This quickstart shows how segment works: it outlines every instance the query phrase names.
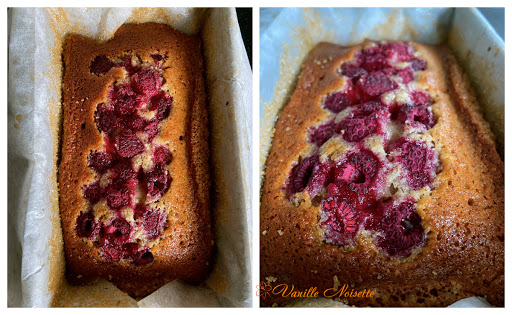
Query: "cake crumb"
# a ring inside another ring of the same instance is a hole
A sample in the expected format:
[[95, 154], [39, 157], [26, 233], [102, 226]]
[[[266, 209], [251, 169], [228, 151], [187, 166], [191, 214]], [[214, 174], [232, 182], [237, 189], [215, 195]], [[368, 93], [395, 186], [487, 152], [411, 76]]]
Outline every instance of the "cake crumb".
[[281, 230], [278, 230], [277, 233], [281, 236], [285, 233]]
[[337, 276], [336, 274], [333, 278], [334, 282], [333, 287], [336, 291], [339, 288], [340, 284], [340, 283]]
[[269, 276], [265, 278], [268, 282], [276, 282], [277, 280], [277, 278], [272, 276]]
[[262, 231], [262, 235], [266, 235], [267, 234], [267, 230], [263, 230], [265, 231]]

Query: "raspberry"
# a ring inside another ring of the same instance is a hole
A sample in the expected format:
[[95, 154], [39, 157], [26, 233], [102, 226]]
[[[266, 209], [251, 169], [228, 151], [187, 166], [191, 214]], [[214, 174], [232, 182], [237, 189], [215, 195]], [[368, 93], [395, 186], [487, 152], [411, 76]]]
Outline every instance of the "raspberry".
[[372, 221], [372, 226], [368, 225], [369, 229], [380, 233], [376, 238], [376, 245], [383, 250], [389, 255], [393, 257], [406, 257], [410, 255], [413, 249], [425, 244], [426, 236], [421, 222], [421, 218], [418, 214], [415, 208], [415, 202], [412, 200], [406, 200], [397, 205], [390, 203], [383, 203], [378, 206], [373, 214]]
[[160, 121], [168, 117], [169, 116], [172, 103], [172, 96], [168, 95], [164, 95], [166, 94], [163, 92], [159, 92], [161, 93], [157, 94], [151, 98], [150, 103], [150, 110], [152, 110], [156, 109], [157, 111], [156, 118]]
[[166, 170], [157, 166], [152, 170], [143, 174], [143, 181], [144, 181], [147, 193], [147, 198], [151, 201], [155, 200], [159, 198], [166, 193], [170, 186], [172, 180], [170, 176]]
[[148, 138], [149, 142], [153, 142], [151, 141], [158, 135], [159, 131], [158, 121], [156, 120], [151, 120], [146, 126], [144, 129], [144, 131], [148, 136]]
[[92, 212], [88, 211], [89, 212], [82, 212], [78, 217], [76, 223], [76, 231], [78, 236], [88, 238], [94, 239], [98, 235], [101, 228], [101, 222], [96, 222], [95, 218]]
[[148, 239], [152, 240], [156, 238], [161, 235], [163, 227], [166, 221], [166, 217], [164, 213], [163, 213], [157, 209], [147, 209], [142, 216], [142, 225], [146, 232]]
[[88, 158], [88, 166], [98, 173], [102, 174], [111, 167], [114, 161], [114, 157], [110, 154], [108, 152], [100, 151], [93, 151], [89, 153]]
[[381, 95], [383, 93], [393, 90], [397, 88], [397, 84], [392, 80], [387, 77], [383, 72], [375, 71], [361, 78], [358, 82], [358, 86], [363, 92], [369, 96], [373, 97]]
[[371, 101], [359, 105], [351, 114], [341, 121], [339, 125], [341, 130], [344, 130], [343, 135], [343, 139], [349, 142], [358, 142], [371, 135], [383, 130], [382, 129], [390, 115], [386, 107], [377, 101]]
[[411, 67], [412, 71], [421, 71], [426, 70], [427, 65], [425, 60], [418, 58], [416, 58], [411, 61]]
[[426, 107], [415, 107], [406, 103], [399, 108], [396, 120], [400, 123], [409, 125], [413, 127], [423, 127], [427, 130], [434, 126], [434, 121], [432, 112], [430, 108]]
[[362, 68], [361, 68], [356, 65], [348, 63], [344, 63], [341, 68], [341, 74], [346, 76], [350, 78], [353, 84], [354, 83], [355, 84], [360, 77], [367, 74], [367, 71]]
[[322, 202], [321, 212], [322, 210], [322, 220], [320, 224], [324, 229], [326, 242], [335, 245], [348, 245], [355, 242], [355, 236], [359, 230], [360, 226], [356, 212], [349, 204], [337, 197], [330, 197]]
[[165, 56], [161, 55], [162, 54], [155, 53], [150, 55], [153, 60], [159, 65], [165, 60]]
[[427, 93], [420, 91], [416, 90], [411, 92], [410, 97], [414, 105], [421, 106], [428, 106], [432, 105], [433, 101], [433, 100], [430, 95], [426, 94]]
[[168, 148], [164, 146], [160, 146], [156, 147], [154, 152], [153, 155], [153, 162], [158, 165], [167, 165], [171, 162], [172, 158], [172, 156]]
[[346, 90], [342, 92], [338, 92], [332, 93], [327, 96], [324, 101], [324, 107], [330, 111], [334, 113], [338, 113], [348, 107], [357, 103], [358, 101], [357, 96], [352, 85], [353, 84], [349, 84]]
[[336, 124], [334, 120], [324, 124], [312, 129], [312, 130], [309, 137], [309, 141], [315, 144], [320, 147], [321, 146], [328, 140], [337, 133], [337, 128]]
[[148, 250], [144, 250], [146, 251], [140, 251], [133, 255], [132, 256], [131, 258], [133, 262], [136, 266], [143, 266], [151, 263], [152, 261], [153, 263], [154, 258], [153, 254]]
[[136, 73], [132, 78], [133, 88], [136, 92], [150, 96], [151, 96], [159, 92], [160, 88], [162, 84], [162, 78], [158, 72], [151, 68], [145, 68]]
[[115, 66], [124, 68], [128, 73], [130, 76], [137, 72], [139, 69], [140, 60], [137, 56], [127, 55], [126, 55], [122, 61]]
[[126, 120], [126, 127], [130, 129], [135, 132], [137, 131], [141, 131], [145, 128], [147, 123], [145, 119], [136, 114], [132, 115]]
[[91, 205], [93, 205], [100, 201], [102, 197], [102, 189], [100, 185], [99, 181], [96, 181], [83, 188], [83, 194], [85, 199], [88, 200]]
[[121, 254], [119, 251], [119, 249], [110, 244], [106, 244], [101, 247], [100, 248], [100, 254], [103, 260], [107, 262], [118, 262], [121, 258]]
[[119, 209], [130, 204], [130, 191], [128, 186], [118, 182], [116, 183], [112, 183], [105, 188], [105, 194], [106, 204], [112, 209]]
[[292, 195], [298, 192], [302, 192], [307, 186], [312, 174], [315, 167], [319, 162], [319, 158], [316, 154], [315, 156], [306, 157], [295, 166], [293, 168], [290, 175], [289, 179], [288, 188], [288, 192], [291, 199]]
[[409, 44], [403, 43], [402, 43], [393, 42], [382, 45], [382, 47], [386, 52], [388, 58], [392, 59], [397, 62], [400, 62], [409, 61], [414, 58], [412, 48]]
[[319, 194], [324, 188], [326, 184], [329, 180], [331, 176], [331, 165], [328, 163], [318, 163], [313, 169], [310, 179], [307, 186], [307, 191], [311, 198], [313, 198]]
[[343, 135], [343, 139], [349, 142], [358, 142], [362, 140], [373, 133], [377, 129], [377, 125], [374, 119], [368, 118], [361, 119], [346, 119], [342, 121], [341, 125], [341, 129], [345, 131]]
[[109, 134], [113, 132], [117, 128], [121, 126], [121, 123], [119, 119], [115, 114], [113, 110], [103, 103], [99, 103], [97, 107], [94, 115], [96, 124], [99, 131]]
[[382, 70], [385, 75], [390, 76], [398, 76], [402, 79], [402, 83], [404, 84], [408, 84], [410, 82], [414, 80], [414, 76], [413, 71], [409, 68], [400, 69], [396, 69], [391, 67], [389, 67]]
[[387, 66], [387, 56], [385, 52], [379, 44], [377, 46], [364, 50], [361, 56], [362, 62], [361, 67], [365, 69], [366, 71], [370, 72], [381, 69]]
[[127, 159], [121, 159], [112, 169], [112, 174], [111, 178], [113, 182], [123, 182], [129, 179], [133, 179], [136, 178], [136, 173], [133, 169], [132, 163], [131, 160]]
[[116, 244], [124, 244], [129, 238], [131, 230], [131, 226], [124, 218], [120, 217], [116, 217], [105, 229], [106, 236], [108, 240]]
[[113, 66], [114, 68], [114, 63], [108, 58], [104, 55], [100, 55], [95, 57], [90, 66], [90, 72], [94, 74], [99, 76], [99, 75], [107, 73]]
[[109, 92], [109, 97], [111, 104], [113, 104], [115, 112], [120, 115], [127, 115], [133, 113], [136, 109], [138, 101], [137, 96], [138, 96], [132, 88], [130, 84], [128, 83], [122, 85], [111, 88]]
[[116, 136], [115, 145], [118, 153], [121, 157], [130, 158], [144, 152], [145, 148], [144, 144], [139, 138], [139, 137], [129, 130], [124, 130]]
[[373, 152], [365, 149], [358, 151], [353, 151], [347, 154], [347, 157], [335, 164], [334, 175], [334, 179], [336, 183], [339, 183], [351, 190], [355, 192], [364, 194], [368, 193], [374, 189], [375, 183], [379, 169], [382, 166], [380, 162]]
[[407, 174], [406, 181], [411, 188], [416, 190], [431, 184], [434, 178], [434, 172], [437, 162], [437, 156], [434, 150], [428, 148], [424, 142], [414, 140], [407, 138], [400, 138], [390, 146], [391, 156], [397, 159], [397, 161], [401, 163]]

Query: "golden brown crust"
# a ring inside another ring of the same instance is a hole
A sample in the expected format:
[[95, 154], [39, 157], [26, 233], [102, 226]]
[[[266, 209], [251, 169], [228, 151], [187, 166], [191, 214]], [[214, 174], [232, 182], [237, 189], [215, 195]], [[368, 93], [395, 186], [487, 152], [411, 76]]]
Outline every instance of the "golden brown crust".
[[[59, 167], [60, 206], [62, 219], [69, 280], [74, 283], [82, 283], [98, 276], [110, 280], [123, 290], [133, 296], [145, 296], [167, 282], [179, 277], [187, 282], [198, 283], [206, 279], [211, 266], [211, 255], [213, 244], [209, 198], [210, 181], [206, 104], [200, 37], [181, 33], [164, 24], [146, 23], [144, 24], [122, 25], [111, 40], [101, 45], [91, 39], [74, 34], [68, 35], [63, 55], [64, 72], [63, 97], [63, 127], [61, 161]], [[112, 59], [123, 55], [127, 52], [136, 55], [144, 62], [151, 59], [150, 54], [159, 53], [167, 56], [162, 67], [166, 87], [173, 98], [170, 116], [162, 122], [160, 134], [155, 141], [168, 145], [174, 160], [167, 166], [173, 180], [169, 189], [159, 201], [157, 205], [166, 209], [168, 226], [164, 231], [161, 240], [150, 249], [155, 259], [153, 264], [140, 267], [104, 262], [100, 257], [98, 248], [89, 241], [77, 237], [75, 227], [77, 215], [88, 206], [82, 196], [82, 186], [92, 180], [96, 174], [88, 167], [87, 156], [91, 150], [101, 150], [104, 141], [96, 126], [93, 114], [97, 104], [106, 101], [109, 86], [126, 77], [123, 68], [113, 68], [102, 76], [91, 75], [89, 67], [96, 56], [105, 55]]]
[[[324, 96], [342, 86], [343, 82], [338, 73], [341, 63], [352, 59], [355, 53], [368, 43], [352, 47], [343, 47], [327, 43], [320, 43], [312, 50], [304, 64], [296, 89], [287, 105], [282, 111], [276, 124], [272, 147], [267, 160], [261, 207], [261, 281], [278, 279], [273, 284], [294, 284], [297, 291], [317, 286], [319, 292], [334, 286], [336, 277], [341, 285], [346, 284], [356, 290], [375, 289], [377, 293], [374, 299], [352, 299], [347, 301], [352, 305], [397, 306], [445, 306], [465, 297], [483, 294], [493, 305], [503, 305], [504, 275], [504, 166], [496, 151], [492, 135], [487, 123], [483, 119], [467, 78], [463, 75], [454, 58], [446, 47], [411, 43], [427, 62], [428, 68], [417, 78], [434, 99], [433, 111], [438, 123], [427, 132], [434, 140], [442, 168], [434, 183], [434, 189], [421, 197], [416, 207], [428, 232], [426, 245], [415, 255], [404, 261], [391, 258], [377, 249], [370, 240], [362, 238], [360, 246], [349, 252], [340, 247], [323, 243], [318, 227], [320, 206], [305, 194], [305, 200], [297, 207], [291, 203], [284, 188], [288, 177], [299, 156], [307, 156], [314, 150], [308, 140], [308, 127], [326, 120], [328, 114], [321, 106]], [[285, 303], [287, 298], [261, 299], [262, 304]]]

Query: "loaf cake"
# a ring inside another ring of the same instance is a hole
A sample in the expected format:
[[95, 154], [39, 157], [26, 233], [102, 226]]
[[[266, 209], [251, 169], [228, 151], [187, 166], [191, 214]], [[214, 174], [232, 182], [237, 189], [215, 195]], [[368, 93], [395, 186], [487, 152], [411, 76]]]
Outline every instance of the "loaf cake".
[[63, 55], [63, 118], [60, 159], [58, 173], [61, 213], [68, 279], [71, 283], [82, 284], [98, 277], [105, 278], [133, 297], [144, 297], [171, 280], [179, 278], [194, 285], [205, 280], [211, 267], [213, 237], [209, 195], [210, 181], [207, 118], [201, 42], [198, 35], [186, 35], [163, 23], [123, 24], [110, 40], [102, 44], [83, 36], [70, 34], [66, 39]]
[[[328, 288], [329, 296], [346, 285], [346, 292], [374, 291], [373, 297], [346, 295], [333, 297], [354, 306], [446, 306], [460, 299], [472, 296], [484, 296], [493, 305], [501, 306], [504, 302], [504, 165], [496, 150], [493, 135], [483, 117], [469, 83], [447, 47], [407, 42], [382, 42], [366, 41], [358, 46], [344, 47], [328, 43], [319, 43], [305, 60], [296, 88], [278, 117], [271, 149], [267, 158], [262, 194], [260, 220], [261, 281], [270, 288], [285, 285], [300, 293], [314, 287], [321, 297]], [[260, 297], [261, 305], [284, 305], [294, 296], [274, 293]]]

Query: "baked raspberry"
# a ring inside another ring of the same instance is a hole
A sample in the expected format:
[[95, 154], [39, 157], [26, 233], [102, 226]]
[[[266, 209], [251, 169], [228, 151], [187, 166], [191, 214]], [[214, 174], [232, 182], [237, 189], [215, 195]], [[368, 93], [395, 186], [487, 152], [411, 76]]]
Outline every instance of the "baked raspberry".
[[332, 93], [327, 96], [324, 101], [324, 107], [330, 111], [334, 113], [338, 113], [350, 106], [356, 104], [359, 100], [355, 91], [351, 83], [347, 83], [347, 87], [344, 91]]
[[94, 239], [98, 235], [101, 228], [101, 222], [96, 222], [95, 218], [92, 212], [88, 211], [89, 212], [82, 212], [78, 217], [76, 223], [76, 229], [78, 237], [82, 237]]
[[331, 181], [332, 175], [332, 171], [331, 173], [332, 168], [330, 163], [319, 163], [314, 167], [309, 181], [307, 185], [307, 191], [311, 198], [313, 198], [322, 192], [328, 182]]
[[90, 66], [90, 72], [94, 74], [99, 76], [99, 75], [107, 73], [113, 66], [114, 68], [114, 64], [109, 58], [104, 55], [100, 55], [95, 57]]
[[140, 70], [140, 61], [138, 57], [136, 56], [131, 55], [127, 55], [122, 59], [124, 60], [115, 66], [124, 68], [128, 73], [130, 76]]
[[353, 64], [349, 63], [344, 63], [341, 68], [341, 74], [346, 76], [351, 79], [352, 83], [355, 84], [359, 78], [367, 74], [366, 70]]
[[376, 208], [371, 219], [367, 222], [374, 221], [368, 224], [368, 228], [377, 232], [376, 245], [383, 250], [389, 255], [393, 257], [405, 257], [409, 256], [414, 248], [424, 245], [426, 237], [421, 221], [421, 219], [416, 210], [414, 200], [407, 200], [396, 205], [392, 202], [382, 203]]
[[153, 60], [154, 60], [156, 64], [161, 65], [165, 59], [165, 56], [161, 55], [162, 54], [155, 53], [150, 55]]
[[341, 130], [343, 130], [343, 139], [349, 142], [358, 142], [371, 135], [378, 133], [382, 133], [385, 128], [387, 120], [390, 116], [389, 110], [378, 101], [370, 101], [365, 103], [358, 105], [354, 111], [341, 121], [339, 125]]
[[402, 83], [404, 84], [408, 84], [410, 82], [414, 80], [414, 76], [413, 71], [409, 68], [398, 69], [390, 67], [389, 67], [382, 70], [385, 75], [390, 76], [398, 76], [402, 79]]
[[154, 257], [152, 253], [148, 250], [146, 250], [148, 249], [137, 252], [136, 254], [132, 255], [131, 259], [136, 266], [143, 266], [149, 264], [154, 261]]
[[106, 244], [100, 247], [100, 252], [101, 258], [107, 262], [118, 262], [121, 258], [121, 254], [118, 248], [110, 244]]
[[412, 46], [408, 44], [404, 43], [395, 42], [391, 42], [383, 45], [383, 47], [387, 54], [389, 58], [396, 62], [400, 62], [409, 61], [414, 57], [413, 52]]
[[156, 165], [154, 169], [148, 172], [144, 172], [142, 175], [142, 180], [145, 184], [147, 195], [148, 201], [153, 201], [159, 198], [165, 194], [169, 188], [172, 180], [170, 176], [167, 171], [163, 168]]
[[132, 114], [125, 122], [126, 122], [126, 127], [130, 129], [135, 132], [138, 131], [143, 131], [147, 124], [147, 121], [143, 118], [136, 114]]
[[147, 238], [151, 240], [155, 239], [161, 235], [163, 227], [167, 219], [164, 213], [163, 213], [158, 209], [153, 209], [149, 208], [142, 214], [142, 225], [146, 233]]
[[396, 120], [400, 123], [408, 125], [415, 128], [421, 128], [427, 130], [434, 126], [434, 120], [432, 112], [429, 107], [418, 106], [414, 106], [409, 104], [405, 104], [400, 107], [398, 111]]
[[116, 165], [112, 167], [112, 172], [111, 176], [112, 182], [123, 182], [127, 180], [136, 178], [137, 174], [136, 173], [133, 169], [132, 162], [130, 159], [120, 159], [116, 164]]
[[430, 95], [422, 91], [416, 90], [415, 90], [410, 93], [410, 97], [413, 104], [417, 106], [429, 106], [433, 104], [433, 100]]
[[150, 105], [149, 109], [152, 110], [156, 109], [157, 111], [157, 119], [161, 121], [169, 116], [172, 103], [172, 96], [168, 95], [166, 95], [162, 90], [160, 93], [152, 97], [150, 101]]
[[148, 136], [148, 138], [149, 142], [153, 142], [151, 141], [158, 135], [159, 131], [158, 121], [156, 120], [150, 120], [146, 126], [145, 125], [144, 131]]
[[321, 146], [328, 140], [338, 132], [337, 124], [333, 120], [329, 122], [312, 129], [310, 134], [309, 139], [310, 142], [315, 144], [319, 147]]
[[368, 72], [370, 72], [384, 68], [388, 65], [387, 60], [387, 55], [381, 45], [377, 45], [367, 49], [362, 52], [362, 54], [358, 55], [357, 58], [362, 63], [361, 66], [363, 68]]
[[361, 149], [363, 150], [349, 152], [346, 157], [335, 164], [334, 169], [334, 181], [341, 184], [345, 188], [349, 189], [357, 193], [361, 193], [363, 194], [368, 193], [376, 189], [376, 182], [379, 170], [382, 166], [377, 156], [371, 150]]
[[117, 128], [121, 126], [121, 122], [114, 112], [112, 108], [103, 103], [98, 104], [94, 115], [96, 124], [99, 131], [109, 134], [113, 132]]
[[319, 163], [319, 159], [318, 155], [314, 155], [303, 159], [295, 166], [292, 169], [287, 187], [288, 192], [290, 199], [296, 192], [302, 192], [307, 186], [310, 180], [312, 174], [315, 167]]
[[89, 153], [88, 158], [88, 166], [94, 170], [98, 173], [101, 174], [105, 173], [112, 165], [114, 161], [114, 158], [110, 153], [102, 151], [93, 151]]
[[100, 201], [102, 197], [102, 188], [100, 185], [99, 181], [96, 181], [83, 188], [83, 194], [85, 199], [88, 200], [91, 205], [93, 205]]
[[386, 92], [393, 90], [397, 88], [397, 84], [392, 80], [387, 77], [383, 72], [379, 71], [374, 71], [363, 77], [358, 81], [358, 86], [362, 92], [371, 97], [378, 96]]
[[144, 68], [132, 76], [132, 80], [133, 88], [137, 93], [144, 94], [148, 96], [151, 96], [159, 92], [162, 84], [162, 78], [159, 73], [155, 70], [147, 67], [148, 68]]
[[122, 245], [128, 241], [131, 231], [131, 226], [126, 219], [121, 217], [117, 217], [105, 228], [105, 232], [106, 236], [110, 243]]
[[115, 146], [118, 153], [121, 157], [130, 158], [144, 152], [145, 148], [144, 144], [139, 138], [139, 137], [129, 130], [122, 130], [116, 137], [115, 142]]
[[324, 230], [324, 235], [326, 242], [335, 245], [349, 245], [355, 243], [355, 237], [360, 227], [357, 214], [350, 204], [339, 198], [335, 197], [330, 197], [322, 202], [321, 211], [321, 218], [320, 226], [322, 226]]
[[406, 174], [406, 182], [411, 188], [416, 190], [429, 185], [433, 182], [435, 175], [435, 169], [437, 165], [437, 153], [433, 150], [427, 147], [426, 143], [414, 140], [404, 137], [399, 139], [390, 145], [390, 153], [391, 159], [401, 163]]
[[426, 61], [422, 59], [418, 58], [416, 58], [411, 61], [411, 69], [414, 71], [421, 71], [426, 70]]
[[109, 94], [109, 98], [112, 105], [113, 103], [114, 111], [119, 115], [128, 115], [132, 113], [136, 110], [138, 102], [138, 97], [137, 93], [133, 90], [131, 85], [128, 83], [116, 86], [110, 89]]
[[153, 155], [153, 162], [158, 165], [167, 165], [171, 162], [172, 158], [172, 156], [168, 148], [164, 146], [160, 146], [156, 147], [154, 152]]
[[105, 189], [105, 196], [106, 204], [112, 209], [116, 210], [129, 205], [131, 197], [129, 186], [121, 182], [115, 182], [117, 183], [112, 183], [108, 185]]

